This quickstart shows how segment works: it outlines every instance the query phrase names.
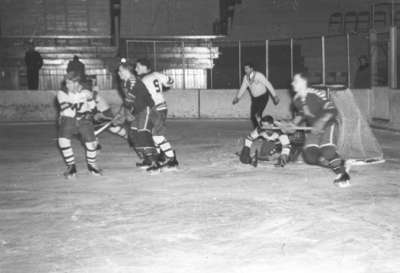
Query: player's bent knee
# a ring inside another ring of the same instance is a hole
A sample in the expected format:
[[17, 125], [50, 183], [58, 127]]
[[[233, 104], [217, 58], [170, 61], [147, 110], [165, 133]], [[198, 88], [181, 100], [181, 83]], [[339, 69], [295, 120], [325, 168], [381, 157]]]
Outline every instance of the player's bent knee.
[[163, 136], [155, 135], [157, 136], [153, 136], [153, 139], [156, 144], [159, 144], [165, 141], [165, 137]]
[[338, 155], [336, 151], [336, 147], [334, 146], [326, 146], [322, 148], [321, 149], [321, 156], [327, 160], [330, 161], [332, 159], [336, 158]]
[[85, 145], [88, 150], [96, 150], [97, 145], [97, 141], [92, 141], [94, 142], [86, 142]]
[[61, 148], [63, 148], [70, 147], [71, 145], [71, 141], [70, 139], [61, 137], [62, 138], [58, 138], [58, 143]]
[[308, 147], [303, 150], [303, 159], [306, 163], [310, 164], [315, 165], [319, 164], [320, 151], [319, 150], [317, 147]]

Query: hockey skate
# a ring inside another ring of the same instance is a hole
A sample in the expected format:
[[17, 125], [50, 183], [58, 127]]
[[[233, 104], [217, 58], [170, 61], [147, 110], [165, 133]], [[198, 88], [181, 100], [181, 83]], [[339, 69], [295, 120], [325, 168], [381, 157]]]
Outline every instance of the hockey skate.
[[155, 175], [160, 173], [161, 171], [161, 167], [158, 162], [155, 161], [151, 163], [151, 165], [145, 170], [151, 175]]
[[343, 188], [349, 187], [351, 186], [350, 181], [349, 183], [350, 178], [349, 174], [347, 172], [343, 172], [343, 173], [338, 174], [334, 181], [334, 185], [338, 187]]
[[76, 169], [76, 165], [74, 164], [69, 166], [68, 166], [66, 171], [63, 174], [66, 179], [71, 179], [76, 177], [77, 170]]
[[148, 159], [147, 158], [145, 159], [141, 162], [137, 162], [136, 165], [136, 167], [138, 167], [142, 169], [146, 169], [150, 167], [152, 164], [152, 162]]
[[169, 171], [176, 171], [178, 168], [179, 164], [176, 158], [176, 155], [173, 155], [175, 156], [171, 158], [167, 158], [167, 160], [161, 166], [161, 170], [164, 171], [168, 172]]
[[289, 156], [287, 155], [283, 155], [281, 154], [277, 160], [277, 162], [273, 165], [276, 167], [286, 167], [284, 166], [288, 163], [289, 159]]
[[89, 164], [87, 165], [89, 173], [95, 176], [102, 176], [103, 174], [101, 169], [94, 165]]

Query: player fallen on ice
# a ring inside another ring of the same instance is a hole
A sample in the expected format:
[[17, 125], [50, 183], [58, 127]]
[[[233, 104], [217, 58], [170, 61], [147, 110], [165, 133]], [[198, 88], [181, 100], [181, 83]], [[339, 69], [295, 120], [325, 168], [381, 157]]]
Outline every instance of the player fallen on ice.
[[345, 162], [337, 152], [337, 147], [338, 125], [337, 118], [338, 112], [336, 107], [332, 101], [328, 99], [325, 91], [313, 89], [308, 86], [308, 76], [303, 73], [294, 74], [292, 85], [295, 95], [293, 99], [293, 104], [298, 115], [289, 123], [282, 123], [281, 127], [283, 132], [288, 133], [295, 131], [295, 126], [303, 122], [312, 127], [311, 131], [306, 133], [305, 142], [303, 149], [303, 159], [307, 164], [318, 165], [329, 168], [337, 175], [334, 180], [334, 184], [339, 187], [345, 187], [350, 186], [350, 177], [345, 167]]
[[[148, 90], [154, 102], [154, 106], [152, 110], [151, 121], [153, 124], [153, 128], [152, 133], [154, 142], [158, 151], [161, 154], [160, 159], [164, 170], [170, 169], [171, 170], [176, 169], [179, 164], [176, 158], [176, 154], [170, 143], [165, 136], [166, 132], [166, 122], [168, 110], [166, 101], [163, 95], [164, 90], [171, 87], [173, 83], [173, 79], [166, 75], [158, 72], [152, 71], [149, 59], [138, 59], [136, 63], [135, 70]], [[144, 162], [140, 163], [145, 165], [150, 162]]]
[[[296, 150], [297, 146], [292, 147], [290, 139], [288, 135], [281, 132], [275, 125], [273, 117], [268, 114], [260, 119], [259, 124], [245, 139], [244, 145], [240, 154], [240, 161], [245, 164], [254, 164], [255, 160], [259, 159], [268, 161], [276, 160], [275, 166], [283, 167], [290, 161], [294, 161], [297, 156]], [[259, 158], [255, 158], [250, 156], [251, 147], [256, 139], [262, 139], [263, 141], [261, 147], [260, 152], [255, 155]]]
[[123, 60], [118, 67], [118, 74], [123, 83], [124, 96], [123, 101], [123, 106], [134, 118], [129, 127], [128, 135], [129, 141], [135, 145], [135, 149], [149, 165], [146, 166], [146, 170], [151, 173], [159, 172], [161, 167], [158, 161], [158, 154], [152, 136], [152, 123], [150, 119], [151, 110], [154, 105], [154, 103], [148, 91], [142, 81], [133, 74], [133, 65]]
[[69, 72], [65, 77], [65, 88], [57, 92], [57, 100], [60, 107], [58, 134], [58, 143], [63, 157], [66, 163], [67, 169], [64, 173], [65, 178], [70, 178], [75, 177], [77, 172], [74, 154], [71, 144], [71, 139], [73, 135], [78, 134], [84, 145], [86, 152], [87, 167], [90, 173], [94, 175], [102, 175], [102, 170], [96, 165], [96, 150], [97, 142], [94, 132], [93, 115], [96, 105], [91, 91], [84, 89], [80, 81], [81, 81], [80, 75], [74, 72]]

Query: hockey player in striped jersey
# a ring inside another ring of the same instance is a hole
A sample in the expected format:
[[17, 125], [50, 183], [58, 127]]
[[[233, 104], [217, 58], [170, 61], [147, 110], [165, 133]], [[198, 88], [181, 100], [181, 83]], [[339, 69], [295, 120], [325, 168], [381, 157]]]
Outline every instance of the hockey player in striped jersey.
[[[264, 139], [261, 150], [267, 147], [268, 151], [263, 151], [263, 156], [267, 156], [266, 160], [270, 160], [276, 157], [277, 161], [275, 166], [279, 166], [283, 167], [288, 163], [291, 150], [291, 146], [290, 141], [288, 135], [284, 134], [279, 130], [273, 130], [274, 124], [274, 120], [272, 116], [266, 115], [259, 120], [257, 128], [251, 131], [249, 135], [245, 139], [244, 145], [240, 154], [240, 161], [245, 164], [252, 164], [254, 159], [251, 158], [250, 153], [251, 147], [254, 141], [258, 139]], [[256, 156], [260, 156], [257, 153]]]
[[63, 175], [67, 178], [71, 178], [75, 176], [77, 172], [73, 150], [71, 144], [71, 139], [74, 134], [79, 134], [84, 144], [86, 151], [87, 167], [90, 173], [94, 175], [102, 175], [102, 171], [98, 167], [96, 163], [96, 145], [97, 145], [92, 118], [93, 118], [93, 112], [96, 106], [92, 93], [82, 87], [80, 76], [74, 72], [69, 72], [65, 77], [65, 88], [57, 92], [57, 100], [60, 107], [58, 134], [58, 143], [63, 157], [67, 165], [67, 169]]
[[176, 158], [176, 154], [170, 143], [165, 136], [166, 132], [167, 104], [163, 94], [164, 89], [172, 87], [173, 81], [171, 77], [161, 73], [152, 71], [150, 62], [145, 58], [137, 60], [135, 70], [148, 90], [155, 104], [153, 108], [151, 119], [153, 126], [152, 134], [155, 144], [159, 151], [165, 158], [165, 162], [161, 163], [164, 170], [173, 170], [177, 168], [179, 163]]
[[318, 165], [329, 168], [334, 171], [337, 175], [334, 180], [334, 184], [339, 187], [345, 187], [350, 186], [350, 177], [344, 165], [345, 162], [337, 152], [337, 147], [338, 127], [337, 116], [338, 112], [333, 102], [326, 95], [325, 91], [313, 89], [308, 86], [308, 76], [302, 72], [294, 75], [292, 83], [293, 89], [296, 93], [293, 99], [293, 104], [298, 114], [290, 124], [286, 124], [281, 128], [287, 132], [293, 131], [293, 125], [297, 125], [304, 121], [308, 126], [312, 126], [312, 131], [306, 134], [305, 144], [303, 148], [303, 158], [305, 162], [309, 164]]

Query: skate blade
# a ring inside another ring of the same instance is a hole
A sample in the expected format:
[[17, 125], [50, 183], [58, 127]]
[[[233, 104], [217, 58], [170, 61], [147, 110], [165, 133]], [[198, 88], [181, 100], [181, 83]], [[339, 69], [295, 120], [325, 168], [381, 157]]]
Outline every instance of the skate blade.
[[174, 166], [176, 167], [167, 167], [161, 168], [161, 172], [175, 172], [179, 170], [178, 167]]
[[75, 180], [76, 178], [76, 174], [72, 174], [74, 175], [64, 175], [65, 179], [70, 180]]
[[350, 182], [348, 181], [342, 181], [340, 182], [334, 182], [334, 184], [336, 187], [343, 188], [347, 188], [351, 186]]
[[147, 171], [148, 174], [152, 176], [157, 175], [158, 175], [162, 172], [161, 171], [160, 169], [156, 170]]

